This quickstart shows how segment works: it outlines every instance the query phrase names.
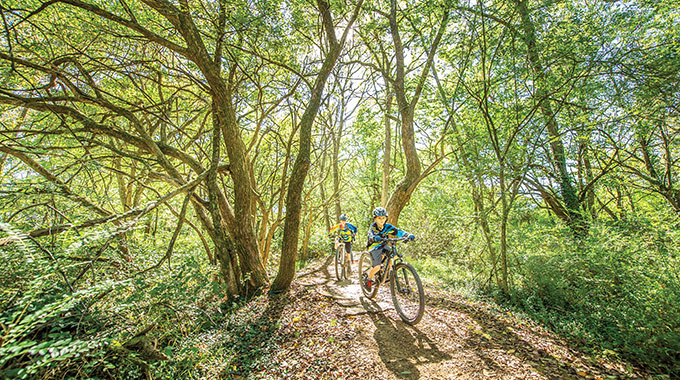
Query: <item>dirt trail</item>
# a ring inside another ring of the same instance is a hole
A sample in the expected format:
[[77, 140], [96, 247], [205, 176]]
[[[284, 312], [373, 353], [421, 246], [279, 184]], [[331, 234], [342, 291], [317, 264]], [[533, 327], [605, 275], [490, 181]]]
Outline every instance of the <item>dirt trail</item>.
[[414, 327], [402, 322], [393, 308], [389, 286], [382, 286], [375, 300], [363, 297], [358, 283], [357, 268], [355, 264], [350, 280], [339, 282], [335, 280], [334, 267], [330, 258], [298, 276], [298, 283], [335, 304], [332, 308], [324, 309], [323, 313], [332, 313], [332, 324], [340, 321], [347, 334], [347, 340], [341, 344], [344, 359], [334, 361], [351, 363], [353, 375], [332, 377], [339, 378], [401, 379], [632, 379], [645, 378], [623, 363], [614, 363], [589, 357], [569, 346], [566, 342], [535, 323], [520, 318], [493, 305], [468, 300], [461, 297], [440, 291], [425, 282], [426, 306], [424, 318]]

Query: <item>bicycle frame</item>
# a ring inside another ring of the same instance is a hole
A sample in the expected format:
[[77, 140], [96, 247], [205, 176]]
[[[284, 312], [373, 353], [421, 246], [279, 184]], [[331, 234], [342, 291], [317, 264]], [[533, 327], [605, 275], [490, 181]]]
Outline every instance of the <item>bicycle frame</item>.
[[351, 266], [352, 263], [351, 260], [351, 252], [347, 252], [346, 247], [346, 242], [338, 235], [335, 239], [334, 249], [335, 261], [335, 273], [338, 281], [347, 280], [352, 271]]
[[[380, 269], [379, 273], [382, 273], [381, 279], [378, 284], [378, 286], [382, 286], [386, 281], [389, 278], [393, 275], [392, 270], [393, 266], [402, 262], [404, 257], [398, 253], [397, 249], [396, 244], [390, 245], [390, 252], [385, 261], [384, 267]], [[384, 242], [395, 242], [405, 241], [409, 238], [404, 237], [400, 238], [385, 239]]]
[[[424, 292], [422, 283], [416, 271], [411, 265], [404, 261], [395, 244], [391, 244], [383, 248], [389, 248], [381, 262], [381, 268], [377, 271], [374, 285], [368, 285], [367, 275], [372, 267], [370, 252], [364, 252], [359, 261], [359, 277], [361, 289], [364, 295], [369, 298], [374, 298], [377, 294], [379, 288], [389, 280], [390, 284], [390, 290], [395, 308], [401, 319], [408, 324], [413, 325], [419, 322], [424, 313]], [[384, 239], [384, 243], [394, 243], [408, 240], [408, 236], [394, 239]]]

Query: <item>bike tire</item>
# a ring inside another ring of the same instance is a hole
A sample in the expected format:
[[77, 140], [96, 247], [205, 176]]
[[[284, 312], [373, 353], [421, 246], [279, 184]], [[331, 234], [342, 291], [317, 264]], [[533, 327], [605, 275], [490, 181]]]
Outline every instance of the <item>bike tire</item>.
[[395, 309], [402, 320], [410, 325], [415, 325], [420, 321], [424, 313], [424, 292], [422, 284], [418, 274], [410, 264], [404, 263], [400, 263], [394, 266], [390, 280], [390, 288]]
[[344, 249], [342, 245], [340, 245], [336, 248], [335, 255], [335, 269], [336, 277], [338, 281], [340, 281], [344, 278], [342, 278], [344, 270], [344, 264], [342, 261], [344, 258]]
[[368, 274], [372, 268], [372, 262], [370, 254], [364, 251], [360, 257], [358, 267], [358, 274], [360, 287], [364, 295], [368, 298], [374, 298], [377, 293], [379, 285], [376, 283], [372, 286], [370, 290], [366, 289], [363, 279], [363, 274], [369, 275]]

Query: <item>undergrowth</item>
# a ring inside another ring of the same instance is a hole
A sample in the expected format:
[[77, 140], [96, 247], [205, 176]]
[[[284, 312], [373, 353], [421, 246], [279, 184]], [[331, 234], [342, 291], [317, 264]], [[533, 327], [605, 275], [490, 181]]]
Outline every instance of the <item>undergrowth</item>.
[[488, 265], [473, 257], [442, 253], [438, 255], [418, 253], [415, 247], [408, 259], [425, 278], [444, 287], [471, 297], [493, 297], [498, 303], [527, 315], [575, 342], [583, 349], [603, 356], [625, 359], [662, 376], [680, 377], [680, 233], [670, 225], [653, 225], [649, 222], [638, 220], [618, 223], [596, 223], [592, 225], [588, 237], [580, 240], [572, 238], [566, 229], [552, 225], [515, 228], [512, 232], [509, 258], [510, 289], [508, 293], [500, 291], [489, 278]]
[[143, 378], [156, 368], [173, 368], [165, 374], [193, 371], [192, 355], [194, 351], [180, 343], [194, 332], [217, 325], [226, 316], [226, 307], [220, 308], [223, 289], [213, 280], [215, 269], [193, 258], [194, 247], [188, 244], [176, 252], [172, 269], [165, 265], [150, 271], [143, 271], [158, 261], [165, 251], [150, 237], [138, 245], [133, 238], [128, 241], [130, 251], [137, 254], [135, 263], [124, 262], [111, 242], [118, 232], [104, 230], [76, 237], [65, 234], [48, 246], [29, 238], [7, 225], [1, 225], [5, 235], [16, 238], [14, 242], [0, 247], [0, 260], [7, 265], [0, 275], [0, 325], [2, 332], [0, 343], [0, 378], [21, 379], [98, 378], [104, 379]]

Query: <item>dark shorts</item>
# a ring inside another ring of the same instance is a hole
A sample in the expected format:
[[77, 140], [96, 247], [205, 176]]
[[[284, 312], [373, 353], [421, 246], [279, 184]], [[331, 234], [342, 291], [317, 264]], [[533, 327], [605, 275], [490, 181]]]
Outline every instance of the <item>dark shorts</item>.
[[351, 254], [352, 261], [353, 259], [352, 245], [353, 245], [352, 241], [346, 242], [338, 239], [338, 240], [335, 241], [341, 245], [345, 245], [344, 246], [346, 252]]
[[372, 266], [374, 267], [380, 265], [383, 257], [388, 251], [385, 247], [379, 247], [369, 252], [371, 256], [372, 262]]
[[351, 253], [352, 251], [352, 243], [350, 242], [341, 242], [342, 245], [343, 243], [345, 247], [345, 251], [348, 253]]

